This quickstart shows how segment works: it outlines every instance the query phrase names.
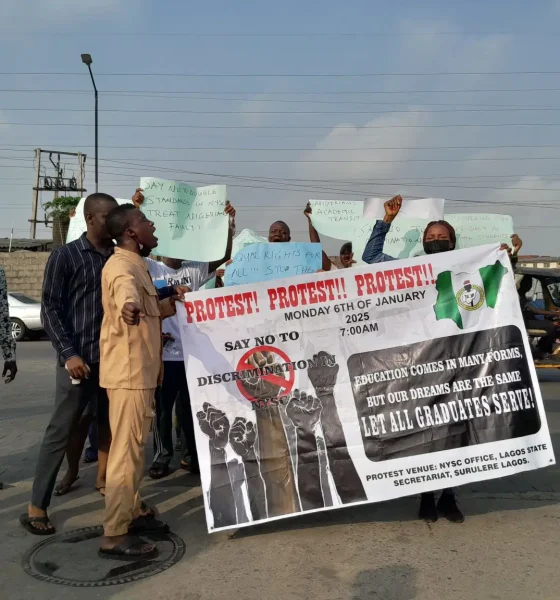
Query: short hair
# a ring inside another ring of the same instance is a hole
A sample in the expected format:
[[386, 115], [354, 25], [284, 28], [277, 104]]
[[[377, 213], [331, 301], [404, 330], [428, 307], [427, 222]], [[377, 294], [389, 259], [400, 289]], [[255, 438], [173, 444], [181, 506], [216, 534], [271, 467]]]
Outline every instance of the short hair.
[[93, 213], [101, 202], [109, 202], [117, 204], [116, 199], [110, 195], [103, 193], [94, 193], [89, 195], [86, 199], [84, 203], [84, 216], [89, 213]]
[[340, 252], [339, 254], [341, 255], [348, 252], [351, 253], [352, 253], [353, 249], [352, 248], [352, 242], [347, 242], [340, 247]]
[[271, 229], [273, 225], [277, 224], [281, 224], [285, 229], [290, 236], [291, 232], [289, 226], [283, 221], [279, 220], [274, 222], [270, 225], [269, 230]]
[[424, 232], [423, 237], [423, 242], [427, 241], [426, 240], [427, 234], [430, 228], [435, 225], [441, 225], [445, 227], [449, 232], [450, 240], [454, 249], [456, 246], [456, 234], [455, 230], [451, 224], [444, 220], [436, 220], [438, 221], [433, 221], [428, 224]]
[[105, 223], [106, 228], [109, 235], [118, 242], [121, 242], [127, 229], [130, 227], [131, 218], [133, 211], [139, 210], [131, 203], [120, 205], [110, 211], [106, 218]]

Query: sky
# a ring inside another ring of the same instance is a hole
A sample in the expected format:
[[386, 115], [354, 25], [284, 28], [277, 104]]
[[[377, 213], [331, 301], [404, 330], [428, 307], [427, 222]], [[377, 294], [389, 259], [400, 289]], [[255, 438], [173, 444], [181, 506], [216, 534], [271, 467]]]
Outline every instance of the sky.
[[[263, 235], [274, 220], [282, 219], [291, 226], [293, 240], [307, 241], [307, 223], [302, 213], [308, 198], [360, 200], [368, 196], [444, 197], [447, 211], [511, 214], [527, 254], [558, 254], [558, 226], [560, 214], [560, 36], [560, 1], [392, 1], [244, 2], [159, 0], [1, 0], [0, 17], [0, 237], [8, 236], [13, 224], [15, 237], [28, 237], [34, 174], [34, 147], [87, 154], [85, 188], [94, 192], [93, 89], [80, 53], [91, 53], [100, 102], [99, 190], [123, 199], [131, 196], [144, 175], [198, 184], [227, 183], [229, 200], [237, 209], [237, 229], [252, 228]], [[336, 253], [341, 242], [324, 239], [327, 252]], [[37, 237], [50, 238], [51, 231], [39, 225]], [[66, 175], [78, 174], [74, 163], [67, 162]], [[41, 192], [41, 205], [53, 198], [50, 192]]]

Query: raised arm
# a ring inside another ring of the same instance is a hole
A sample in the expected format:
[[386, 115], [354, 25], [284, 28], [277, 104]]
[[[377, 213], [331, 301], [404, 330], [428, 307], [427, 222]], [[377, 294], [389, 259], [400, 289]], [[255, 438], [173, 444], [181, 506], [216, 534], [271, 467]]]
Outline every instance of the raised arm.
[[397, 216], [402, 204], [402, 197], [399, 195], [384, 203], [385, 215], [382, 221], [378, 220], [374, 226], [370, 237], [363, 252], [362, 259], [366, 263], [370, 264], [394, 260], [394, 258], [382, 252], [386, 236], [390, 228], [393, 221]]
[[235, 233], [235, 219], [236, 211], [229, 201], [226, 201], [225, 212], [229, 217], [228, 237], [225, 254], [223, 258], [209, 263], [208, 272], [212, 273], [220, 267], [224, 263], [231, 259], [233, 236]]
[[[304, 215], [305, 215], [308, 221], [309, 231], [309, 236], [310, 242], [315, 243], [321, 243], [319, 235], [317, 231], [314, 227], [311, 220], [312, 209], [309, 201], [304, 211]], [[323, 249], [322, 254], [322, 271], [331, 271], [332, 263]]]

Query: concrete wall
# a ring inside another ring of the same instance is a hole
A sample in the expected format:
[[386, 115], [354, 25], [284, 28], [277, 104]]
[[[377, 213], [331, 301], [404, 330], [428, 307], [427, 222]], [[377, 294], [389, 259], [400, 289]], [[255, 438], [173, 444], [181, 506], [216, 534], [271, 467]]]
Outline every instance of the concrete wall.
[[30, 252], [21, 251], [9, 253], [0, 253], [0, 266], [4, 269], [6, 276], [9, 291], [14, 292], [20, 292], [40, 301], [42, 288], [44, 271], [47, 260], [50, 254], [49, 252]]

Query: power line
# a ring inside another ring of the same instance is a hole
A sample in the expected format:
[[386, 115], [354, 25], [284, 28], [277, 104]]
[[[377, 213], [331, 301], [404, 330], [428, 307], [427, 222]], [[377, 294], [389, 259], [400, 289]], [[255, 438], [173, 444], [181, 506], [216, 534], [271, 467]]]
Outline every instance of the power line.
[[264, 32], [257, 33], [253, 32], [203, 32], [199, 33], [195, 32], [110, 32], [106, 31], [94, 32], [61, 32], [53, 33], [42, 30], [40, 31], [23, 31], [15, 32], [7, 31], [3, 32], [3, 36], [64, 37], [170, 37], [205, 38], [225, 38], [234, 37], [248, 38], [301, 37], [305, 38], [316, 37], [399, 37], [422, 36], [535, 36], [539, 37], [548, 36], [558, 36], [557, 32], [525, 31], [502, 32], [484, 31], [475, 32], [471, 31], [410, 31], [406, 32], [402, 31], [348, 32]]
[[[433, 110], [420, 110], [412, 108], [405, 110], [392, 110], [378, 111], [374, 110], [364, 111], [319, 111], [315, 110], [301, 111], [280, 111], [276, 110], [270, 111], [251, 111], [245, 110], [223, 111], [205, 111], [182, 109], [102, 109], [97, 112], [104, 113], [143, 113], [172, 114], [237, 115], [255, 114], [264, 115], [268, 114], [277, 115], [315, 115], [319, 114], [332, 115], [341, 115], [398, 114], [431, 113], [484, 112], [536, 112], [540, 111], [549, 112], [560, 112], [560, 107], [512, 107], [510, 108], [460, 108]], [[2, 108], [3, 112], [14, 111], [57, 112], [72, 113], [91, 113], [91, 109], [42, 108]]]
[[[402, 72], [346, 73], [159, 73], [147, 73], [143, 72], [137, 73], [126, 72], [122, 73], [96, 72], [96, 76], [103, 77], [152, 77], [219, 78], [265, 77], [270, 78], [351, 78], [380, 77], [416, 77], [439, 76], [476, 76], [487, 75], [498, 76], [521, 75], [559, 75], [560, 71], [528, 71], [469, 71], [415, 72]], [[89, 77], [88, 73], [80, 72], [0, 72], [0, 75], [7, 76], [13, 75], [18, 76], [80, 76]]]
[[[122, 95], [130, 97], [151, 97], [161, 99], [185, 99], [197, 101], [215, 100], [222, 102], [265, 103], [282, 104], [286, 103], [293, 104], [320, 104], [353, 105], [390, 106], [396, 105], [409, 106], [450, 106], [454, 107], [461, 106], [484, 108], [488, 107], [493, 108], [528, 109], [541, 110], [559, 108], [554, 106], [534, 105], [528, 107], [512, 104], [464, 103], [460, 102], [444, 103], [426, 103], [394, 101], [377, 102], [373, 101], [326, 100], [304, 99], [299, 100], [278, 98], [237, 98], [213, 96], [180, 96], [176, 98], [163, 95], [139, 93], [124, 93], [120, 94], [103, 91], [103, 95]], [[85, 109], [67, 109], [21, 108], [6, 108], [1, 110], [21, 110], [26, 111], [41, 110], [83, 112], [90, 112]], [[57, 92], [57, 90], [7, 90], [5, 89], [0, 92], [41, 92], [50, 93]], [[121, 109], [119, 111], [102, 109], [100, 112], [159, 112], [161, 111], [140, 111], [133, 109]], [[84, 91], [58, 90], [62, 93], [77, 93], [89, 96], [90, 92]], [[184, 112], [162, 110], [161, 112]]]
[[[559, 92], [560, 88], [479, 88], [475, 89], [464, 88], [455, 90], [444, 89], [416, 90], [408, 90], [332, 91], [282, 92], [268, 92], [260, 90], [250, 91], [245, 90], [231, 91], [170, 90], [153, 91], [147, 94], [145, 90], [103, 90], [103, 95], [132, 95], [162, 98], [182, 94], [244, 94], [274, 96], [303, 96], [354, 95], [403, 94], [426, 93], [434, 94], [453, 93], [484, 93], [505, 92], [509, 93], [522, 92]], [[91, 94], [90, 90], [50, 89], [9, 89], [0, 89], [0, 92], [14, 92], [59, 93]]]
[[[434, 150], [467, 149], [481, 150], [492, 149], [529, 149], [542, 148], [547, 149], [556, 148], [560, 148], [560, 144], [547, 145], [539, 144], [533, 145], [515, 144], [512, 145], [472, 146], [474, 145], [463, 146], [392, 146], [360, 147], [318, 148], [314, 147], [308, 148], [286, 148], [254, 147], [250, 148], [244, 147], [223, 147], [211, 146], [199, 147], [195, 146], [187, 147], [151, 146], [113, 145], [104, 145], [103, 147], [109, 149], [135, 149], [200, 151], [204, 150], [221, 151], [338, 151], [361, 151], [384, 150]], [[26, 146], [24, 147], [35, 148], [38, 144], [13, 144], [13, 147], [5, 148], [0, 148], [0, 151], [5, 150], [9, 150], [15, 152], [30, 152], [27, 150], [20, 150], [16, 147]], [[92, 148], [92, 145], [86, 145], [62, 144], [66, 147], [77, 148]], [[163, 163], [168, 159], [158, 159]]]
[[[373, 129], [440, 128], [473, 128], [496, 127], [559, 127], [560, 123], [494, 123], [492, 124], [461, 124], [429, 125], [398, 125], [376, 126], [364, 126], [356, 125], [348, 126], [344, 125], [314, 126], [301, 125], [295, 126], [229, 126], [172, 124], [167, 125], [133, 124], [102, 124], [101, 127], [147, 128], [166, 128], [219, 129], [243, 130], [248, 129], [311, 129], [315, 130], [336, 129], [368, 130]], [[83, 127], [87, 127], [91, 128], [91, 124], [69, 123], [36, 123], [14, 122], [0, 122], [0, 125], [20, 126]]]

